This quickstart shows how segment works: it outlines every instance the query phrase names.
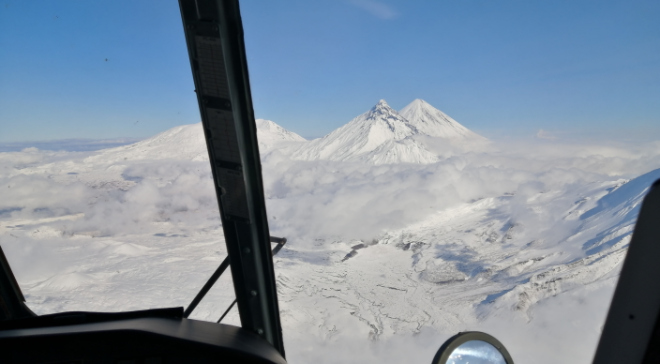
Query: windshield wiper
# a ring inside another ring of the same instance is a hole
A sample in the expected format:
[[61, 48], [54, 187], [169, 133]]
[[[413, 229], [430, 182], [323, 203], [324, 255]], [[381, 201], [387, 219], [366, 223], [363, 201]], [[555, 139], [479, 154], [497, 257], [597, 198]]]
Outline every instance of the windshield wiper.
[[[187, 319], [190, 315], [213, 286], [224, 272], [230, 264], [229, 256], [227, 256], [216, 270], [191, 302], [184, 312], [183, 317]], [[278, 243], [272, 251], [272, 255], [275, 256], [282, 248], [287, 241], [285, 237], [282, 238], [270, 236], [270, 243]], [[236, 303], [236, 298], [229, 307], [223, 314], [217, 322], [219, 323], [228, 313]]]

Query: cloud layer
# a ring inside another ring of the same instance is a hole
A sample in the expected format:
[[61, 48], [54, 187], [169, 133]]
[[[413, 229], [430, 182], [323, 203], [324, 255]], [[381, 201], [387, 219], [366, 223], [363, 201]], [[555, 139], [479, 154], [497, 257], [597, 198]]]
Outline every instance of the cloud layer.
[[[276, 263], [281, 293], [288, 351], [292, 360], [309, 361], [324, 358], [325, 363], [379, 360], [388, 364], [412, 359], [428, 362], [444, 339], [454, 334], [453, 312], [434, 318], [412, 336], [407, 332], [415, 323], [392, 324], [398, 332], [383, 324], [384, 334], [368, 337], [370, 328], [340, 305], [333, 308], [324, 294], [344, 297], [348, 303], [356, 297], [375, 300], [370, 307], [349, 308], [366, 316], [373, 309], [395, 316], [378, 299], [377, 289], [393, 289], [385, 295], [394, 298], [412, 278], [431, 293], [448, 278], [467, 281], [480, 266], [470, 241], [443, 241], [419, 254], [418, 231], [448, 228], [462, 206], [495, 198], [504, 203], [478, 213], [504, 226], [463, 226], [464, 235], [486, 239], [494, 233], [500, 241], [485, 248], [524, 250], [527, 243], [539, 244], [536, 252], [544, 252], [544, 244], [563, 242], [561, 255], [549, 255], [545, 262], [560, 256], [584, 254], [582, 244], [572, 246], [561, 239], [585, 221], [568, 219], [573, 210], [578, 211], [586, 192], [606, 193], [630, 179], [660, 167], [660, 142], [630, 144], [606, 142], [588, 144], [539, 139], [474, 146], [435, 145], [440, 161], [428, 165], [408, 164], [374, 165], [328, 161], [293, 161], [283, 149], [274, 148], [261, 157], [271, 234], [290, 239]], [[40, 313], [77, 309], [109, 311], [186, 304], [225, 255], [216, 200], [208, 162], [172, 157], [152, 156], [137, 147], [100, 152], [53, 152], [33, 149], [0, 154], [0, 239], [32, 306]], [[605, 284], [553, 298], [540, 295], [538, 307], [523, 314], [495, 305], [489, 307], [487, 319], [474, 327], [494, 334], [509, 346], [518, 362], [533, 362], [537, 354], [561, 362], [536, 343], [542, 342], [561, 347], [574, 358], [589, 358], [613, 283], [612, 279]], [[230, 279], [200, 308], [199, 319], [217, 319], [232, 298]], [[384, 274], [368, 268], [348, 282], [354, 286], [341, 286], [348, 268], [364, 265], [364, 256], [398, 258], [385, 263], [395, 269]], [[375, 240], [387, 241], [389, 245], [376, 245], [357, 252], [344, 261], [356, 244], [369, 244]], [[425, 227], [418, 224], [442, 213], [447, 222]], [[403, 315], [425, 317], [422, 311], [401, 303]], [[311, 328], [305, 320], [322, 315], [325, 322]], [[339, 325], [337, 335], [323, 331], [321, 325]], [[410, 246], [396, 249], [397, 238]], [[141, 152], [140, 158], [130, 158], [132, 152]], [[460, 212], [469, 217], [473, 213], [465, 209]], [[308, 279], [319, 286], [300, 283]], [[555, 322], [558, 314], [567, 322]], [[235, 312], [228, 319], [236, 324]], [[512, 262], [511, 272], [520, 268]]]
[[512, 213], [522, 220], [529, 210], [527, 198], [544, 191], [554, 191], [559, 195], [593, 182], [631, 178], [659, 167], [660, 144], [656, 142], [639, 145], [612, 143], [589, 145], [554, 142], [519, 142], [504, 144], [494, 143], [478, 151], [463, 152], [448, 148], [440, 152], [443, 158], [440, 162], [426, 165], [396, 164], [375, 166], [327, 161], [304, 162], [291, 160], [284, 154], [273, 152], [264, 157], [265, 189], [271, 221], [271, 228], [279, 234], [299, 237], [307, 241], [319, 236], [350, 235], [357, 238], [372, 238], [389, 229], [395, 229], [423, 219], [432, 213], [474, 200], [511, 194], [518, 203], [512, 204]]

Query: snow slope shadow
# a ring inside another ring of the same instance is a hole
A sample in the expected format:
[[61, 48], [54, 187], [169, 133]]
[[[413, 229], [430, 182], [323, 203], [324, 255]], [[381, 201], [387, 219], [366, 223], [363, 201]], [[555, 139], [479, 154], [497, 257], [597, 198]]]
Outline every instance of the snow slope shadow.
[[648, 191], [649, 187], [657, 180], [660, 179], [660, 169], [656, 169], [632, 180], [615, 189], [611, 192], [599, 200], [596, 207], [584, 213], [579, 219], [583, 220], [587, 219], [609, 209], [620, 206], [621, 208], [612, 209], [619, 215], [624, 210], [627, 214], [625, 221], [636, 219], [638, 212], [638, 206], [632, 206], [633, 202], [638, 202]]

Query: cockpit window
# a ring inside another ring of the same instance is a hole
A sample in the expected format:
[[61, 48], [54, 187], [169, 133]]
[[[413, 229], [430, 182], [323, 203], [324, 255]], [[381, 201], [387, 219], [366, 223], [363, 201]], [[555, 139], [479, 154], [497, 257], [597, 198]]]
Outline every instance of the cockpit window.
[[[444, 3], [350, 0], [329, 2], [243, 2], [241, 6], [270, 234], [287, 238], [287, 245], [273, 258], [284, 339], [289, 362], [430, 362], [440, 344], [462, 331], [484, 331], [503, 342], [516, 363], [591, 362], [643, 197], [660, 173], [660, 129], [657, 122], [658, 58], [660, 5], [643, 2], [633, 4], [456, 2]], [[30, 308], [38, 314], [71, 311], [121, 311], [187, 305], [227, 255], [179, 10], [175, 2], [87, 2], [51, 1], [43, 3], [10, 2], [0, 6], [0, 241]], [[230, 273], [225, 273], [190, 317], [216, 322], [235, 299]], [[222, 322], [239, 325], [236, 307]]]
[[[158, 4], [153, 3], [52, 1], [43, 4], [14, 2], [3, 4], [0, 13], [0, 43], [3, 49], [0, 59], [0, 119], [3, 127], [0, 136], [0, 240], [31, 309], [38, 314], [72, 311], [122, 311], [187, 305], [227, 255], [190, 68], [177, 2]], [[191, 317], [216, 321], [234, 298], [230, 273], [223, 276]], [[236, 312], [231, 312], [225, 321], [238, 323]]]

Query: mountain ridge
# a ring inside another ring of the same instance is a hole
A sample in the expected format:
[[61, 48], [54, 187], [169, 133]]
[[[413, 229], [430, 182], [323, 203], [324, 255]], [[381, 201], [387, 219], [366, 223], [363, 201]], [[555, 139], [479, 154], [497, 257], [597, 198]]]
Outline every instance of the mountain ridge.
[[[297, 160], [329, 160], [347, 162], [357, 162], [380, 165], [402, 163], [427, 164], [440, 160], [438, 147], [451, 147], [470, 148], [472, 144], [466, 142], [487, 140], [463, 126], [450, 117], [421, 99], [416, 99], [399, 112], [390, 107], [385, 100], [381, 100], [369, 110], [323, 137], [310, 141], [270, 120], [256, 118], [257, 136], [261, 154], [267, 154], [276, 150]], [[201, 123], [174, 127], [147, 139], [128, 145], [101, 150], [89, 157], [89, 161], [102, 160], [119, 163], [127, 159], [157, 159], [208, 160], [204, 135]]]

